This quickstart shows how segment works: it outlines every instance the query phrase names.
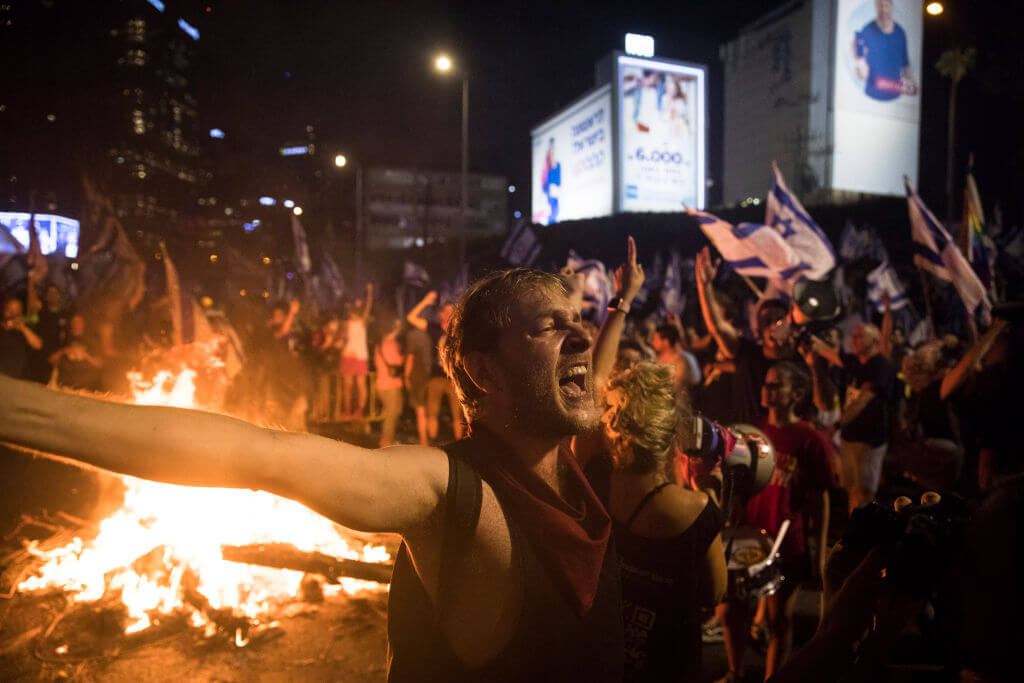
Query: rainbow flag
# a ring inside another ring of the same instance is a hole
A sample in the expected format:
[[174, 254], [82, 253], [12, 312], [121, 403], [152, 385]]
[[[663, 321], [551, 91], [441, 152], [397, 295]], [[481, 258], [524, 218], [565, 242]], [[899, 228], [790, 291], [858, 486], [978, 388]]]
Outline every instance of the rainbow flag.
[[985, 220], [979, 193], [972, 172], [968, 169], [964, 191], [963, 214], [963, 223], [967, 236], [966, 256], [972, 267], [986, 289], [991, 289], [993, 280], [992, 268], [994, 253], [992, 240], [984, 233]]

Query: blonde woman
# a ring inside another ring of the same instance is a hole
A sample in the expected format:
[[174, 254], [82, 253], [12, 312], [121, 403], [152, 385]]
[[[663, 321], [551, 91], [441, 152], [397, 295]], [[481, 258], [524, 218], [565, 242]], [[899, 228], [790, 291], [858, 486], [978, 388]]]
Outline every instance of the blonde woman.
[[643, 361], [612, 378], [606, 388], [602, 438], [607, 457], [592, 458], [586, 469], [594, 488], [611, 515], [622, 580], [626, 644], [626, 681], [698, 680], [701, 672], [700, 607], [712, 607], [720, 600], [726, 588], [727, 572], [720, 532], [723, 522], [721, 511], [705, 493], [681, 487], [671, 482], [670, 467], [691, 413], [686, 393], [676, 393], [671, 366]]

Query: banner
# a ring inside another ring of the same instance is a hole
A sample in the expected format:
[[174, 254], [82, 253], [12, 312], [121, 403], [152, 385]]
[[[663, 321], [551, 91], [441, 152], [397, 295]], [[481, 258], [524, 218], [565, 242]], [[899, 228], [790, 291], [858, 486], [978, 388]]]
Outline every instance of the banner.
[[923, 11], [921, 0], [839, 0], [836, 4], [833, 121], [834, 136], [833, 187], [842, 190], [897, 196], [902, 193], [901, 178], [906, 173], [915, 184], [917, 175], [921, 97]]
[[620, 152], [620, 205], [623, 212], [679, 212], [689, 208], [703, 208], [705, 199], [705, 72], [703, 68], [661, 60], [619, 56], [617, 60]]
[[531, 131], [532, 153], [532, 177], [531, 216], [534, 223], [547, 225], [562, 221], [606, 216], [612, 214], [613, 183], [611, 86], [605, 86], [582, 98]]

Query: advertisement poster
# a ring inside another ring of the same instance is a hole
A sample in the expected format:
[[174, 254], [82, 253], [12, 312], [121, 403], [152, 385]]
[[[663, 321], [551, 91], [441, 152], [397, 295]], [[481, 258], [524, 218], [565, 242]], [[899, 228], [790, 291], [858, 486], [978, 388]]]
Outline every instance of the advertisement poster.
[[606, 86], [580, 100], [531, 131], [532, 144], [531, 171], [532, 178], [531, 213], [533, 222], [547, 225], [562, 221], [606, 216], [612, 214], [613, 174], [610, 86]]
[[[45, 214], [35, 214], [35, 228], [39, 238], [40, 250], [45, 255], [59, 252], [69, 258], [77, 258], [80, 227], [79, 221], [61, 216]], [[31, 214], [23, 212], [0, 212], [0, 224], [7, 228], [12, 236], [27, 250], [30, 239], [29, 229]]]
[[916, 183], [921, 95], [922, 3], [915, 0], [837, 0], [834, 117], [835, 162], [832, 183], [837, 189], [895, 195], [903, 195], [902, 175], [906, 174]]
[[704, 206], [705, 182], [705, 71], [701, 68], [663, 61], [620, 56], [618, 60], [621, 174], [621, 210], [625, 212], [675, 212]]

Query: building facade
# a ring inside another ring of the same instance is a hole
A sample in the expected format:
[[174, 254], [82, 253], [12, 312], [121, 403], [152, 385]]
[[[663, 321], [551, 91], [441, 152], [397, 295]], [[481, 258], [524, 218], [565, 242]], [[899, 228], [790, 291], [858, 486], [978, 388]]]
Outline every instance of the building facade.
[[[391, 168], [371, 168], [366, 173], [363, 202], [364, 239], [368, 249], [400, 249], [455, 242], [459, 239], [461, 204], [461, 174], [457, 173]], [[467, 179], [466, 240], [470, 241], [505, 234], [508, 224], [508, 185], [506, 177], [469, 173]]]

